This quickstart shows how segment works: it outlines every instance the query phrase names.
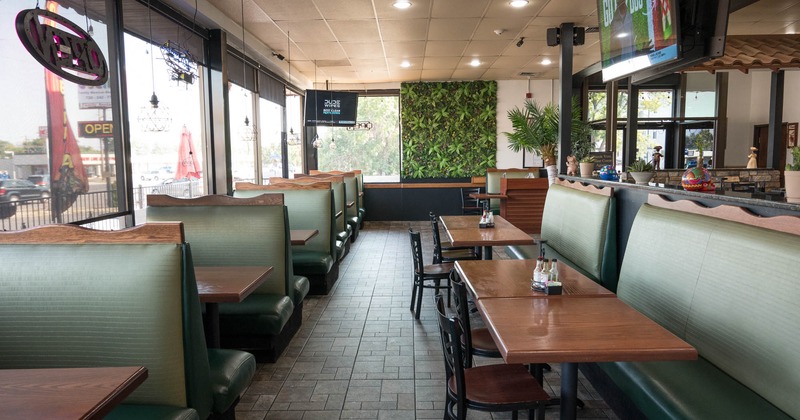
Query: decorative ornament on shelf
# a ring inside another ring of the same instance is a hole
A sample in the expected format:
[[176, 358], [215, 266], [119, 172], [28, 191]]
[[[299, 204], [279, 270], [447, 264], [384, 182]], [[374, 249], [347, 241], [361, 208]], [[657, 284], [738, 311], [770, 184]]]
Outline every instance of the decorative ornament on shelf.
[[638, 185], [647, 185], [654, 176], [653, 165], [649, 162], [643, 159], [639, 159], [628, 166], [627, 170]]
[[612, 181], [616, 181], [619, 179], [618, 175], [616, 171], [612, 165], [604, 165], [599, 171], [599, 176], [601, 180]]
[[710, 173], [706, 168], [700, 167], [694, 167], [686, 170], [682, 175], [681, 184], [685, 191], [696, 191], [700, 192], [713, 191], [715, 190], [715, 184], [711, 178]]
[[757, 168], [757, 153], [758, 149], [755, 147], [750, 147], [750, 154], [746, 157], [748, 157], [748, 161], [746, 167], [746, 168], [750, 169], [751, 168]]
[[662, 156], [663, 156], [661, 152], [662, 146], [658, 145], [654, 146], [655, 151], [652, 156], [652, 162], [654, 171], [655, 170], [660, 170], [660, 163]]
[[577, 176], [578, 174], [578, 169], [579, 167], [577, 158], [571, 155], [566, 157], [567, 165], [567, 175], [572, 176]]
[[580, 169], [581, 177], [592, 178], [595, 166], [595, 161], [594, 156], [588, 155], [581, 159], [580, 160], [579, 165]]
[[143, 105], [140, 109], [139, 114], [137, 119], [143, 130], [147, 132], [158, 132], [169, 131], [172, 120], [170, 113], [169, 108], [165, 106], [159, 106], [159, 101], [155, 91], [155, 84], [154, 61], [152, 48], [153, 44], [152, 27], [151, 8], [149, 0], [147, 4], [148, 11], [149, 31], [150, 35], [149, 44], [149, 51], [146, 52], [150, 55], [151, 67], [151, 79], [153, 91], [149, 101], [149, 105]]

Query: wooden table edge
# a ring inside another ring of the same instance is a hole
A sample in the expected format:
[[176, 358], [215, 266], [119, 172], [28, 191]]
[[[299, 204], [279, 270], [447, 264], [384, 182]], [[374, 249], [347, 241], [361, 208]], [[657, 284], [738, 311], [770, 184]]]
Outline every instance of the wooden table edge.
[[142, 384], [148, 378], [148, 369], [142, 366], [136, 366], [132, 374], [122, 383], [116, 388], [105, 398], [99, 402], [91, 411], [86, 414], [85, 419], [101, 419], [108, 415], [110, 412]]
[[[294, 229], [290, 231], [290, 241], [291, 245], [304, 245], [313, 238], [319, 234], [319, 229]], [[296, 239], [292, 237], [295, 232], [299, 234], [305, 234], [307, 231], [312, 233], [306, 237]]]
[[[203, 303], [239, 303], [241, 302], [261, 285], [272, 272], [275, 268], [272, 266], [256, 266], [262, 268], [267, 268], [263, 275], [259, 277], [246, 286], [247, 287], [240, 291], [237, 298], [232, 298], [234, 297], [223, 299], [215, 298], [212, 300], [208, 300], [212, 297], [208, 295], [199, 294], [200, 302]], [[251, 267], [249, 266], [229, 266], [232, 268]], [[203, 266], [199, 266], [194, 269], [203, 268]]]

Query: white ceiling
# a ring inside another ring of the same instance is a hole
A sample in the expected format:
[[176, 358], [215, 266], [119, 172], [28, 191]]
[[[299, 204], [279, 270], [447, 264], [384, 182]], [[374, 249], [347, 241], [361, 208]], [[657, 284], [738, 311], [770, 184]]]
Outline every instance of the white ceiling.
[[[339, 84], [367, 84], [441, 80], [493, 80], [524, 79], [522, 72], [536, 73], [533, 78], [558, 79], [559, 47], [547, 47], [545, 40], [546, 29], [567, 22], [586, 27], [597, 26], [596, 0], [532, 0], [527, 6], [517, 9], [510, 6], [508, 0], [411, 0], [413, 6], [404, 10], [394, 8], [391, 0], [244, 0], [245, 27], [248, 35], [255, 37], [270, 50], [286, 57], [283, 62], [272, 56], [279, 68], [287, 68], [291, 60], [291, 73], [300, 73], [312, 82]], [[728, 34], [773, 34], [796, 33], [800, 28], [800, 0], [761, 0], [731, 14]], [[241, 46], [242, 0], [207, 0], [228, 22], [228, 41]], [[598, 33], [587, 33], [585, 45], [574, 47], [573, 69], [577, 71], [599, 61]], [[481, 62], [477, 68], [469, 64], [475, 57]], [[515, 46], [522, 36], [526, 39], [521, 47]], [[410, 64], [409, 68], [400, 67], [404, 60]], [[239, 29], [230, 30], [231, 23]], [[542, 64], [548, 58], [552, 64]]]

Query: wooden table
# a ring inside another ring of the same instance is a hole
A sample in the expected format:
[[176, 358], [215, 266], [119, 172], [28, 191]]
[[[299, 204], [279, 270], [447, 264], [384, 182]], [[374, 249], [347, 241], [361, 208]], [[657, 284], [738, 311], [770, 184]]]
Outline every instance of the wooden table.
[[[492, 260], [492, 246], [499, 245], [527, 245], [535, 243], [533, 238], [526, 233], [511, 224], [500, 216], [495, 216], [495, 228], [479, 228], [478, 223], [480, 216], [442, 216], [441, 219], [452, 245], [457, 247], [464, 246], [483, 246], [483, 259]], [[467, 223], [475, 221], [471, 226]]]
[[516, 298], [478, 299], [476, 305], [506, 363], [538, 363], [561, 362], [561, 419], [574, 419], [576, 415], [577, 389], [577, 365], [581, 362], [692, 360], [697, 359], [697, 352], [693, 347], [617, 298], [605, 297], [584, 297], [580, 298]]
[[311, 239], [316, 236], [320, 232], [316, 229], [300, 230], [291, 229], [290, 231], [291, 245], [304, 245]]
[[206, 333], [208, 346], [212, 348], [219, 348], [220, 344], [219, 313], [219, 303], [240, 303], [263, 283], [274, 268], [270, 266], [195, 266], [195, 274], [200, 301], [206, 304], [206, 312], [208, 320]]
[[[530, 286], [533, 270], [536, 264], [536, 260], [501, 260], [485, 261], [464, 260], [455, 262], [455, 267], [468, 289], [471, 295], [477, 299], [496, 298], [529, 297], [553, 297], [542, 292], [532, 290]], [[562, 296], [578, 297], [595, 296], [615, 297], [616, 295], [562, 262], [558, 262], [559, 277], [562, 284]]]
[[119, 404], [148, 377], [147, 369], [143, 367], [99, 367], [93, 368], [16, 369], [0, 370], [0, 419], [48, 419], [53, 420], [100, 419], [106, 416], [115, 406]]

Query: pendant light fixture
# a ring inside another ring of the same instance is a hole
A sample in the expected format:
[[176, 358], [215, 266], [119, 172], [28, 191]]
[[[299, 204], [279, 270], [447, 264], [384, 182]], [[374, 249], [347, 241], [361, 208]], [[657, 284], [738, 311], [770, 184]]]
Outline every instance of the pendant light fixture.
[[153, 43], [152, 26], [151, 8], [149, 0], [147, 3], [148, 12], [149, 32], [150, 37], [149, 42], [149, 52], [151, 64], [151, 72], [152, 94], [149, 101], [149, 105], [145, 105], [141, 107], [138, 117], [138, 121], [145, 132], [161, 132], [169, 130], [172, 121], [169, 108], [165, 106], [159, 106], [159, 101], [155, 91], [154, 59], [152, 48]]
[[[248, 107], [246, 99], [245, 102], [245, 114], [244, 123], [240, 130], [240, 136], [243, 141], [250, 142], [256, 141], [258, 138], [258, 133], [255, 121], [254, 120], [251, 127], [250, 121], [247, 115], [247, 109]], [[243, 83], [245, 94], [245, 98], [249, 99], [251, 94], [247, 89], [247, 62], [246, 53], [245, 32], [244, 9], [244, 0], [241, 0], [241, 17], [243, 52], [242, 50], [243, 76]], [[252, 111], [252, 101], [250, 101], [249, 107]]]
[[[319, 136], [318, 131], [319, 129], [316, 123], [318, 119], [318, 107], [315, 103], [315, 133], [314, 138], [312, 142], [312, 146], [317, 149], [323, 148], [323, 144], [321, 139]], [[315, 71], [314, 86], [316, 90], [317, 78], [317, 64], [315, 59], [314, 63], [315, 67]], [[318, 100], [318, 91], [315, 91], [315, 99], [314, 97], [315, 102]]]
[[[287, 144], [293, 146], [300, 145], [301, 142], [299, 134], [294, 132], [293, 127], [290, 127], [287, 138]], [[288, 82], [291, 83], [291, 44], [290, 33], [291, 32], [287, 31], [287, 51], [288, 77]]]

